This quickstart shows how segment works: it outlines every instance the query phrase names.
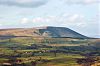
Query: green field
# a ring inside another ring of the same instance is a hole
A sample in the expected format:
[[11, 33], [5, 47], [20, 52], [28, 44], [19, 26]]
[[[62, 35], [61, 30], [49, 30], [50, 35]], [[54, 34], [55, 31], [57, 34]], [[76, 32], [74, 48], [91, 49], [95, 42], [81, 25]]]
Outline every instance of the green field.
[[94, 57], [100, 57], [100, 54], [99, 39], [79, 39], [65, 38], [59, 39], [61, 38], [52, 38], [54, 39], [50, 38], [40, 39], [39, 40], [36, 38], [31, 38], [31, 40], [28, 36], [28, 38], [16, 38], [4, 39], [0, 40], [0, 65], [3, 66], [2, 64], [7, 63], [12, 64], [16, 64], [18, 66], [23, 66], [24, 63], [24, 66], [32, 66], [32, 62], [35, 62], [36, 64], [36, 66], [78, 66], [81, 64], [77, 63], [77, 59], [80, 59], [93, 56]]

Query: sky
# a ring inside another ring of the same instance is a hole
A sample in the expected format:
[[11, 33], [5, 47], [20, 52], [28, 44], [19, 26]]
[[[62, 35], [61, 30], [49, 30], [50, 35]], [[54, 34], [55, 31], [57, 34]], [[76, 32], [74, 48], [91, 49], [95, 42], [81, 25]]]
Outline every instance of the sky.
[[91, 37], [99, 37], [100, 39], [100, 26], [99, 28], [100, 24], [100, 0], [0, 0], [0, 29], [11, 28], [27, 28], [43, 26], [51, 26], [62, 27], [66, 27], [78, 32], [86, 36]]

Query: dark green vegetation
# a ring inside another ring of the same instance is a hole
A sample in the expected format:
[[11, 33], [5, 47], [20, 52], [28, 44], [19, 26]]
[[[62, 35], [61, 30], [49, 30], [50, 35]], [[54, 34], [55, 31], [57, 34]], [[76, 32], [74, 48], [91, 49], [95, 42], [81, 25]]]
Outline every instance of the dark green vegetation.
[[[82, 65], [78, 62], [77, 62], [78, 60], [83, 58], [83, 59], [91, 57], [93, 57], [93, 59], [92, 60], [96, 58], [100, 56], [100, 39], [83, 39], [67, 38], [42, 38], [26, 37], [12, 37], [14, 38], [0, 39], [0, 64], [3, 65], [8, 64], [10, 66], [10, 64], [20, 66], [31, 66], [36, 64], [36, 66], [77, 66]], [[100, 60], [96, 60], [99, 61], [100, 61]], [[92, 61], [90, 62], [93, 63]]]

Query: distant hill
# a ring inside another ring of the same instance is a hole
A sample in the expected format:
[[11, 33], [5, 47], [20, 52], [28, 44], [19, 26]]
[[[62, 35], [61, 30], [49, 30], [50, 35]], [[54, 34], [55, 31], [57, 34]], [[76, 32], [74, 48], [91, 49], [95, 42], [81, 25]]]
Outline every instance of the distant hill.
[[48, 27], [43, 27], [29, 28], [20, 28], [6, 29], [0, 29], [0, 36], [3, 36], [1, 37], [5, 36], [9, 37], [8, 36], [10, 37], [17, 36], [26, 36], [39, 37], [60, 37], [58, 38], [64, 37], [77, 38], [89, 38], [87, 37], [72, 30], [68, 28], [62, 27], [56, 27], [46, 26]]

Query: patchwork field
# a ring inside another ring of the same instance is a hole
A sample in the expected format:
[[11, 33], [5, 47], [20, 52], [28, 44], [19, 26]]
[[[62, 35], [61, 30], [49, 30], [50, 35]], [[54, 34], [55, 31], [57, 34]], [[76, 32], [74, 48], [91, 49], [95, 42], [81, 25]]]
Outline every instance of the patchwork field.
[[[0, 42], [0, 65], [3, 66], [5, 65], [10, 66], [16, 65], [19, 66], [82, 66], [82, 64], [89, 65], [87, 66], [91, 65], [92, 66], [94, 64], [99, 64], [100, 62], [100, 50], [99, 52], [100, 48], [99, 39], [83, 39], [67, 38], [38, 38], [40, 39], [36, 38], [24, 37], [25, 38], [21, 37], [16, 37], [18, 38], [1, 39]], [[79, 60], [82, 60], [80, 63]], [[86, 63], [83, 62], [86, 61]]]

